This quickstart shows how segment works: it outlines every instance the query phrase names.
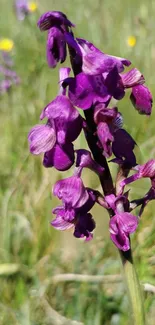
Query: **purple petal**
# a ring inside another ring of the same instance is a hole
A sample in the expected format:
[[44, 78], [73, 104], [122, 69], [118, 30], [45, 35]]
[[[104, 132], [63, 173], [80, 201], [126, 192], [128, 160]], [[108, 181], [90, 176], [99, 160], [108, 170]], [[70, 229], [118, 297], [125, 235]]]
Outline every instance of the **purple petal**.
[[121, 213], [117, 214], [117, 219], [118, 227], [124, 232], [128, 234], [132, 233], [137, 229], [138, 223], [138, 218], [131, 214], [127, 212], [123, 212], [125, 213]]
[[152, 96], [149, 90], [146, 86], [140, 85], [139, 85], [132, 88], [132, 92], [130, 96], [130, 98], [134, 107], [137, 109], [140, 114], [150, 115], [151, 113], [152, 107], [152, 103], [153, 101]]
[[118, 70], [118, 72], [122, 72], [124, 69], [124, 65], [128, 66], [132, 63], [131, 62], [125, 59], [105, 54], [98, 49], [91, 43], [83, 39], [77, 39], [77, 40], [83, 56], [83, 62], [82, 69], [84, 73], [91, 75], [97, 75], [102, 73], [109, 72], [116, 66]]
[[[106, 202], [108, 203], [109, 207], [115, 211], [115, 207], [116, 209], [115, 204], [116, 198], [114, 194], [109, 194], [111, 195], [106, 195], [105, 198]], [[116, 218], [112, 219], [115, 220], [115, 219]]]
[[54, 26], [59, 26], [64, 25], [70, 27], [74, 27], [75, 25], [70, 22], [67, 18], [66, 15], [61, 12], [57, 11], [51, 11], [44, 13], [40, 18], [38, 22], [38, 26], [42, 32], [49, 29]]
[[120, 100], [125, 96], [124, 86], [122, 82], [121, 77], [118, 72], [117, 66], [115, 65], [107, 75], [105, 79], [105, 86], [107, 87], [109, 94], [115, 98], [115, 99]]
[[80, 177], [74, 176], [73, 176], [66, 179], [58, 181], [55, 185], [53, 190], [53, 194], [56, 196], [58, 196], [58, 198], [63, 200], [63, 202], [72, 206], [73, 207], [79, 208], [81, 206], [85, 204], [89, 197], [87, 190], [86, 190]]
[[139, 167], [139, 177], [142, 178], [140, 177], [145, 177], [154, 178], [155, 176], [155, 159], [152, 159], [150, 160], [145, 164]]
[[57, 215], [57, 216], [51, 223], [51, 224], [55, 229], [63, 231], [71, 228], [74, 227], [74, 224], [67, 221], [62, 218], [61, 216]]
[[81, 116], [80, 115], [77, 110], [74, 110], [74, 111], [70, 117], [70, 119], [67, 124], [66, 141], [70, 142], [70, 141], [72, 142], [76, 140], [81, 132], [83, 124], [83, 120]]
[[59, 83], [60, 87], [59, 91], [59, 95], [66, 95], [66, 89], [62, 86], [64, 85], [62, 85], [65, 79], [68, 78], [71, 70], [69, 67], [63, 67], [65, 68], [60, 68], [59, 71]]
[[88, 195], [88, 199], [85, 203], [85, 204], [78, 208], [76, 208], [76, 213], [77, 215], [81, 214], [85, 214], [89, 211], [91, 210], [94, 205], [96, 201], [96, 195], [95, 195], [93, 190], [89, 188], [86, 188]]
[[144, 83], [145, 81], [144, 77], [143, 76], [139, 70], [135, 68], [134, 68], [129, 71], [123, 74], [121, 74], [121, 78], [124, 86], [126, 88], [130, 88]]
[[75, 226], [74, 236], [78, 238], [82, 238], [85, 237], [89, 239], [90, 239], [90, 233], [94, 230], [95, 226], [95, 221], [93, 219], [91, 214], [89, 213], [87, 213], [87, 214], [79, 216], [79, 217]]
[[73, 113], [75, 112], [75, 108], [67, 97], [63, 95], [59, 95], [51, 102], [45, 107], [41, 114], [40, 118], [41, 120], [46, 117], [49, 119], [59, 119], [68, 120]]
[[129, 234], [135, 231], [138, 225], [138, 218], [134, 216], [127, 212], [123, 212], [125, 213], [118, 213], [111, 218], [109, 224], [110, 231], [111, 235], [111, 238], [115, 245], [120, 249], [124, 251], [127, 251], [130, 247]]
[[53, 27], [48, 31], [47, 46], [47, 52], [46, 50], [47, 56], [47, 60], [49, 67], [54, 68], [55, 68], [57, 64], [60, 61], [62, 63], [65, 61], [66, 57], [66, 43], [65, 41], [63, 32], [58, 28], [57, 27]]
[[98, 123], [103, 122], [109, 123], [112, 122], [116, 117], [117, 119], [118, 111], [117, 107], [112, 108], [110, 109], [111, 108], [106, 108], [103, 103], [101, 103], [95, 106], [94, 116], [94, 120], [96, 124], [100, 124]]
[[102, 167], [98, 164], [92, 159], [91, 154], [88, 150], [82, 149], [78, 149], [80, 150], [76, 150], [77, 155], [76, 166], [76, 167], [87, 168], [91, 169], [92, 170], [98, 174], [99, 174], [103, 173], [104, 169], [103, 167]]
[[124, 251], [128, 251], [130, 248], [130, 244], [129, 237], [123, 232], [119, 231], [117, 235], [116, 235], [112, 233], [111, 232], [110, 237], [113, 242], [116, 246], [117, 247], [121, 250]]
[[53, 166], [58, 170], [63, 171], [67, 170], [73, 165], [74, 161], [74, 151], [73, 146], [71, 143], [64, 146], [60, 146], [57, 144], [49, 151], [44, 154], [44, 156], [43, 165], [46, 167], [53, 167]]
[[98, 79], [92, 76], [87, 76], [87, 75], [83, 73], [79, 73], [75, 78], [69, 78], [68, 82], [69, 86], [69, 97], [71, 101], [74, 105], [83, 109], [87, 109], [90, 108], [93, 103], [98, 102], [107, 102], [110, 96], [109, 95], [106, 88], [102, 82], [101, 80], [99, 83]]
[[112, 153], [111, 142], [113, 142], [114, 139], [113, 135], [110, 130], [108, 124], [103, 122], [100, 122], [97, 127], [97, 134], [104, 151], [103, 152], [104, 156], [106, 157], [110, 157]]
[[74, 107], [66, 96], [60, 95], [59, 94], [52, 102], [48, 104], [42, 112], [40, 118], [42, 119], [46, 117], [50, 120], [54, 120], [57, 136], [57, 140], [59, 144], [64, 144], [67, 142], [72, 142], [77, 139], [82, 129], [83, 121], [83, 120], [79, 113]]
[[47, 124], [45, 125], [37, 125], [32, 128], [28, 135], [28, 140], [30, 143], [30, 152], [36, 155], [43, 153], [52, 149], [56, 141], [56, 137], [54, 128], [51, 126]]
[[112, 150], [114, 154], [117, 158], [121, 159], [123, 158], [125, 162], [129, 164], [131, 166], [135, 166], [136, 164], [136, 158], [133, 152], [133, 150], [136, 144], [132, 137], [123, 129], [118, 129], [114, 134], [114, 140], [112, 144]]
[[56, 214], [57, 218], [58, 216], [60, 217], [66, 221], [73, 223], [75, 218], [75, 210], [71, 208], [70, 209], [66, 209], [65, 206], [59, 206], [54, 209], [52, 211], [53, 214]]

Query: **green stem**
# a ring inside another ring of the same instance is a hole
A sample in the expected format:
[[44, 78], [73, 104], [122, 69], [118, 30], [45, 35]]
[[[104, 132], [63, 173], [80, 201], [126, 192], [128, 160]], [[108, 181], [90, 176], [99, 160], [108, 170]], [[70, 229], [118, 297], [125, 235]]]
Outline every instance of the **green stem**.
[[143, 297], [140, 284], [133, 261], [131, 250], [127, 251], [128, 252], [119, 251], [120, 253], [121, 258], [123, 266], [124, 274], [127, 286], [129, 298], [131, 304], [133, 321], [132, 325], [145, 325], [145, 317], [143, 301]]

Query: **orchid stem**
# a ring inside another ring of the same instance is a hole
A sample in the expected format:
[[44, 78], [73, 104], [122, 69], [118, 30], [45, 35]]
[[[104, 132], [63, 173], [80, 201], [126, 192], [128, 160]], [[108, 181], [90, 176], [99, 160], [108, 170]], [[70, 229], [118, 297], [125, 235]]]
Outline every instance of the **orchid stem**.
[[[145, 325], [145, 318], [143, 304], [141, 289], [139, 281], [137, 276], [132, 257], [131, 250], [125, 252], [120, 250], [120, 254], [122, 262], [126, 281], [129, 295], [130, 303], [131, 301], [133, 320], [134, 320], [133, 325]], [[100, 181], [103, 191], [104, 195], [115, 194], [115, 190], [112, 178], [108, 164], [100, 149], [97, 145], [97, 138], [95, 134], [96, 132], [96, 126], [93, 119], [93, 107], [90, 107], [90, 109], [85, 111], [85, 117], [88, 129], [87, 132], [85, 131], [86, 140], [94, 158], [95, 162], [97, 162], [100, 166], [104, 168], [104, 172], [100, 176]], [[78, 65], [75, 60], [76, 54], [74, 50], [69, 46], [70, 59], [73, 72], [75, 76], [82, 71], [82, 62]], [[127, 176], [129, 169], [123, 171], [125, 172], [119, 176]], [[113, 211], [108, 210], [110, 217], [114, 216], [113, 215]]]
[[145, 325], [145, 317], [143, 301], [143, 296], [139, 280], [137, 275], [132, 256], [132, 254], [131, 250], [125, 252], [123, 251], [119, 251], [123, 267], [124, 276], [126, 283], [128, 291], [128, 295], [131, 307], [133, 323], [131, 324], [136, 325]]

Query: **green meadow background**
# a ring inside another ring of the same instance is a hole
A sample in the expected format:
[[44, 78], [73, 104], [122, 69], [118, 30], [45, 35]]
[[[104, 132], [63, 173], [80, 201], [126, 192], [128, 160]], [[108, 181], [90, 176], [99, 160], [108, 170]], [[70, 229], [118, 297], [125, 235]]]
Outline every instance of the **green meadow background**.
[[[149, 0], [46, 0], [38, 1], [38, 10], [22, 22], [17, 21], [13, 8], [13, 0], [0, 0], [0, 38], [6, 37], [15, 41], [12, 56], [15, 64], [14, 68], [21, 79], [21, 85], [13, 88], [11, 92], [0, 96], [0, 138], [1, 142], [0, 195], [1, 206], [0, 227], [0, 325], [77, 325], [81, 323], [88, 325], [130, 325], [131, 321], [129, 307], [124, 282], [120, 279], [121, 267], [117, 250], [109, 238], [108, 225], [108, 215], [98, 206], [92, 210], [96, 223], [96, 229], [94, 233], [94, 239], [89, 243], [73, 238], [71, 231], [59, 233], [49, 225], [52, 218], [51, 210], [58, 202], [51, 194], [51, 189], [56, 180], [71, 175], [73, 170], [64, 173], [60, 173], [52, 169], [43, 168], [41, 162], [43, 157], [30, 156], [27, 139], [27, 135], [31, 127], [39, 122], [39, 116], [42, 109], [57, 95], [58, 85], [58, 68], [52, 70], [47, 66], [45, 53], [46, 39], [46, 32], [42, 34], [36, 26], [39, 16], [46, 11], [53, 10], [62, 10], [76, 26], [75, 35], [88, 39], [107, 53], [128, 58], [144, 75], [155, 99], [155, 0]], [[150, 202], [143, 215], [137, 233], [132, 236], [132, 247], [137, 270], [141, 283], [147, 283], [155, 285], [155, 202]], [[128, 93], [125, 99], [119, 103], [118, 107], [124, 116], [124, 122], [126, 130], [130, 131], [138, 145], [136, 149], [139, 163], [145, 163], [150, 157], [155, 158], [155, 114], [154, 109], [151, 117], [141, 116], [135, 111], [130, 102]], [[147, 325], [154, 325], [155, 313], [155, 294], [147, 291], [144, 293]], [[130, 190], [132, 198], [141, 197], [151, 185], [147, 180], [137, 182]], [[96, 177], [84, 172], [84, 183], [99, 190], [99, 184]], [[132, 48], [127, 45], [127, 38], [132, 35], [136, 37], [136, 45]], [[84, 137], [82, 135], [76, 143], [76, 147], [85, 147]], [[88, 275], [95, 275], [105, 276], [100, 283], [95, 277], [90, 281]], [[79, 281], [75, 274], [82, 274], [87, 275]], [[65, 279], [68, 273], [73, 273], [73, 279]], [[115, 166], [111, 166], [113, 174]], [[62, 278], [55, 275], [63, 274]]]

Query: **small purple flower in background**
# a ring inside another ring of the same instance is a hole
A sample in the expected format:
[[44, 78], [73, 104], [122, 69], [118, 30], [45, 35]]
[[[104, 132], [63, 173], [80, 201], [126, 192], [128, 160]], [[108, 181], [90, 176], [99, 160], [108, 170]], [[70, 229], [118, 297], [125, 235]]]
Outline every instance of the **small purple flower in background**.
[[13, 64], [13, 60], [12, 60], [10, 52], [11, 52], [14, 46], [14, 42], [11, 40], [6, 38], [0, 40], [0, 51], [2, 64], [0, 66], [0, 73], [3, 77], [2, 76], [3, 80], [0, 83], [0, 93], [2, 94], [9, 91], [12, 87], [13, 85], [17, 85], [20, 83], [20, 79], [15, 71], [12, 70]]
[[[46, 49], [48, 66], [55, 68], [58, 63], [62, 63], [66, 60], [68, 47], [73, 74], [70, 78], [70, 68], [60, 68], [59, 85], [59, 94], [42, 111], [40, 119], [46, 119], [46, 124], [35, 125], [29, 133], [28, 138], [30, 145], [30, 151], [36, 155], [44, 153], [43, 163], [44, 167], [53, 167], [61, 171], [67, 170], [75, 164], [74, 175], [57, 182], [54, 187], [53, 194], [61, 200], [62, 204], [53, 210], [55, 218], [51, 223], [57, 230], [64, 230], [72, 228], [75, 237], [80, 238], [91, 239], [95, 228], [95, 223], [90, 211], [94, 204], [98, 203], [107, 210], [110, 216], [109, 228], [110, 232], [110, 238], [122, 252], [130, 250], [130, 235], [137, 229], [139, 219], [147, 203], [155, 198], [155, 161], [151, 160], [143, 165], [138, 165], [134, 151], [136, 143], [132, 137], [123, 127], [123, 118], [117, 107], [110, 104], [112, 99], [119, 101], [125, 97], [127, 91], [129, 89], [131, 102], [140, 114], [150, 115], [152, 108], [152, 96], [148, 88], [144, 86], [145, 80], [139, 69], [133, 68], [126, 72], [124, 67], [129, 67], [131, 62], [127, 59], [103, 53], [90, 42], [81, 38], [75, 38], [72, 29], [73, 25], [66, 15], [60, 12], [50, 11], [41, 16], [38, 22], [39, 30], [48, 32]], [[140, 199], [130, 201], [129, 192], [124, 193], [124, 187], [134, 181], [147, 176], [151, 181], [151, 186], [148, 192]], [[82, 170], [87, 168], [96, 173], [101, 183], [102, 193], [92, 188], [85, 187], [82, 180]], [[73, 142], [77, 139], [83, 129], [90, 151], [81, 148], [74, 150]], [[114, 162], [118, 168], [116, 179], [111, 175], [106, 158], [112, 157], [110, 162]], [[132, 209], [141, 205], [138, 217], [132, 214]], [[132, 169], [136, 170], [135, 174], [131, 176], [129, 174]], [[80, 110], [84, 111], [81, 117]]]
[[28, 7], [28, 1], [26, 0], [16, 0], [15, 3], [16, 14], [19, 21], [20, 19], [21, 21], [25, 19], [26, 15], [28, 15], [29, 12]]
[[36, 11], [37, 7], [37, 6], [36, 2], [25, 0], [15, 0], [15, 9], [17, 17], [19, 21], [23, 21], [26, 17], [26, 16], [35, 11]]

